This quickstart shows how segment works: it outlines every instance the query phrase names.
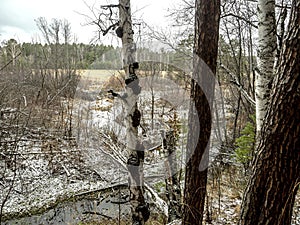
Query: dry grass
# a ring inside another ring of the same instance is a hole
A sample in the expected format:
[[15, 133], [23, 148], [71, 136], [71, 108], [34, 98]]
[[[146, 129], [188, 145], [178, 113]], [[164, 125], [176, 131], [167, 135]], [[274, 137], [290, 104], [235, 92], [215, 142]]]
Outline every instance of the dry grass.
[[206, 219], [208, 214], [211, 220], [213, 225], [230, 224], [236, 224], [238, 220], [242, 198], [243, 191], [245, 187], [245, 178], [238, 168], [232, 167], [234, 168], [229, 168], [222, 172], [217, 176], [208, 180], [207, 192], [208, 194], [208, 202], [206, 206]]
[[[119, 221], [118, 219], [113, 220], [109, 219], [102, 219], [98, 221], [81, 222], [76, 225], [126, 225], [131, 224], [131, 221], [129, 220], [123, 220]], [[161, 218], [157, 218], [160, 216], [158, 215], [151, 218], [147, 221], [145, 225], [162, 225], [166, 224], [166, 221], [162, 221], [164, 220]]]
[[122, 73], [122, 71], [116, 70], [83, 70], [81, 74], [82, 74], [81, 77], [85, 79], [96, 81], [104, 82], [105, 81], [110, 77]]

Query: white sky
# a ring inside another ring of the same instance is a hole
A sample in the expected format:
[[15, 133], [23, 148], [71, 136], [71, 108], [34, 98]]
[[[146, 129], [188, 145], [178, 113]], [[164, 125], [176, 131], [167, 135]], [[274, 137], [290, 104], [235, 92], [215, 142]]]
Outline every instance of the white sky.
[[[88, 13], [89, 11], [83, 0], [0, 0], [0, 42], [9, 38], [13, 38], [20, 42], [27, 42], [38, 41], [40, 36], [42, 36], [38, 29], [34, 20], [40, 17], [44, 17], [50, 21], [52, 18], [67, 19], [71, 24], [72, 30], [76, 35], [78, 39], [78, 42], [88, 43], [92, 38], [97, 27], [86, 26], [82, 26], [85, 22], [85, 18], [76, 12]], [[157, 26], [168, 26], [167, 18], [163, 17], [167, 14], [167, 8], [174, 8], [176, 4], [179, 0], [131, 0], [132, 12], [135, 12], [134, 17], [141, 18], [150, 25]], [[84, 0], [89, 5], [95, 4], [95, 6], [108, 4], [110, 3], [117, 4], [119, 0]]]

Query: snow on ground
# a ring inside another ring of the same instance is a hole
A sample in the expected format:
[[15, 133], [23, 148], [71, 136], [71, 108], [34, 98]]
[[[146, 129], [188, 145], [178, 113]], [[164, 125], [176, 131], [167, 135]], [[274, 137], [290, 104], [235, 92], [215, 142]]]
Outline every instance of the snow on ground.
[[[99, 92], [86, 89], [81, 90], [74, 102], [75, 106], [73, 114], [73, 119], [74, 126], [73, 130], [76, 141], [76, 146], [69, 146], [67, 142], [59, 142], [54, 145], [52, 139], [45, 142], [35, 140], [24, 142], [19, 142], [17, 161], [15, 173], [13, 168], [9, 167], [9, 162], [1, 161], [0, 168], [7, 168], [0, 173], [2, 177], [0, 184], [2, 188], [0, 194], [0, 203], [5, 202], [2, 213], [6, 217], [16, 217], [41, 212], [56, 205], [60, 201], [70, 198], [76, 194], [92, 190], [100, 189], [110, 185], [124, 182], [127, 172], [109, 156], [105, 152], [103, 139], [99, 133], [103, 132], [115, 135], [125, 144], [124, 111], [120, 100], [110, 98], [106, 95], [99, 97]], [[141, 122], [146, 132], [140, 130], [140, 136], [148, 149], [161, 144], [162, 138], [162, 130], [167, 129], [164, 120], [172, 118], [173, 113], [167, 113], [175, 104], [180, 121], [181, 133], [179, 142], [181, 153], [183, 155], [186, 142], [187, 121], [189, 102], [188, 98], [184, 97], [184, 92], [179, 91], [172, 87], [168, 87], [165, 91], [157, 90], [154, 97], [155, 105], [155, 118], [153, 122], [154, 129], [150, 130], [151, 125], [152, 97], [151, 92], [145, 87], [140, 96], [141, 98], [139, 104], [143, 116]], [[219, 205], [218, 198], [213, 198], [210, 208], [214, 212], [222, 212], [217, 216], [216, 214], [212, 224], [235, 224], [238, 216], [241, 197], [232, 195], [224, 192], [221, 196]], [[152, 180], [164, 182], [164, 161], [166, 156], [157, 151], [146, 152], [145, 167], [145, 177], [147, 181]], [[165, 85], [155, 85], [160, 88]], [[299, 225], [297, 221], [292, 225]], [[298, 215], [300, 214], [298, 203]], [[111, 145], [116, 144], [110, 141]], [[299, 217], [294, 220], [299, 221]], [[218, 145], [217, 140], [214, 144]]]

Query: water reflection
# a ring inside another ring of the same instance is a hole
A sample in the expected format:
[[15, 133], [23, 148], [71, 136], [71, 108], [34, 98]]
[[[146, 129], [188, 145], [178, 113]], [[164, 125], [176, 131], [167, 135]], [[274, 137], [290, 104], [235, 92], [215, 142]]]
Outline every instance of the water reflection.
[[110, 219], [115, 219], [120, 217], [122, 220], [129, 217], [130, 211], [130, 206], [128, 201], [129, 195], [127, 190], [125, 189], [120, 191], [116, 191], [109, 193], [100, 193], [95, 196], [88, 196], [83, 199], [79, 200], [74, 200], [58, 204], [57, 206], [39, 215], [35, 215], [13, 220], [5, 221], [2, 225], [64, 225], [77, 224], [80, 222], [85, 222], [93, 220]]

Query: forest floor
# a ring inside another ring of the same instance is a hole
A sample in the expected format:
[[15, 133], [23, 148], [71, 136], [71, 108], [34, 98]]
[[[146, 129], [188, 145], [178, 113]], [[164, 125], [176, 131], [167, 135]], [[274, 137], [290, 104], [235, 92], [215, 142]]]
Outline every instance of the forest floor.
[[[247, 176], [242, 172], [243, 170], [241, 167], [231, 166], [224, 170], [217, 176], [211, 179], [209, 179], [207, 193], [208, 191], [208, 198], [206, 212], [206, 219], [205, 224], [222, 225], [230, 225], [237, 224], [241, 210], [241, 206], [243, 195], [244, 190], [247, 184]], [[293, 216], [291, 225], [300, 225], [300, 195], [299, 190], [295, 202]]]
[[[114, 106], [116, 101], [108, 98], [106, 94], [99, 96], [99, 84], [96, 78], [93, 80], [84, 82], [75, 102], [74, 121], [78, 126], [73, 129], [77, 140], [77, 146], [70, 146], [68, 142], [60, 138], [55, 138], [39, 131], [28, 131], [28, 140], [18, 142], [18, 149], [14, 149], [15, 160], [13, 164], [9, 161], [1, 162], [0, 166], [6, 167], [5, 171], [0, 171], [3, 175], [0, 184], [4, 187], [0, 193], [1, 213], [7, 218], [15, 218], [24, 217], [26, 220], [15, 220], [4, 222], [3, 224], [75, 224], [79, 225], [114, 224], [129, 224], [129, 205], [113, 206], [106, 204], [109, 200], [100, 194], [95, 198], [89, 198], [87, 202], [78, 201], [73, 197], [79, 194], [106, 188], [112, 185], [127, 184], [127, 173], [104, 147], [118, 148], [115, 144], [113, 135], [109, 136], [108, 133], [121, 136], [125, 128], [117, 122], [123, 111], [120, 102]], [[231, 166], [225, 169], [210, 171], [208, 182], [208, 192], [205, 210], [205, 224], [221, 225], [236, 224], [239, 216], [242, 199], [242, 194], [246, 184], [245, 176], [241, 167]], [[165, 200], [163, 156], [152, 154], [146, 157], [145, 170], [145, 178], [151, 180], [153, 187]], [[188, 106], [181, 102], [186, 102], [183, 96], [179, 102], [178, 93], [172, 91], [176, 89], [172, 87], [163, 93], [158, 91], [155, 97], [157, 112], [158, 116], [170, 109], [169, 102], [182, 106], [178, 113], [180, 118], [184, 120], [183, 116], [188, 114]], [[161, 140], [159, 129], [162, 129], [161, 115], [152, 126], [156, 126], [157, 132], [148, 133], [150, 147], [159, 144]], [[144, 119], [143, 123], [149, 126], [151, 94], [149, 92], [143, 95], [144, 99], [143, 106]], [[152, 213], [148, 225], [159, 225], [166, 224], [165, 219], [152, 204]], [[300, 225], [300, 198], [298, 193], [294, 209], [294, 216], [292, 225]], [[83, 213], [95, 210], [103, 210], [108, 214], [95, 215], [88, 220], [80, 220]], [[59, 204], [73, 199], [74, 201], [60, 207]], [[180, 149], [187, 143], [182, 140]], [[122, 214], [122, 220], [118, 221], [118, 216]], [[184, 133], [187, 128], [181, 124]], [[61, 221], [73, 221], [73, 223], [65, 223]], [[166, 95], [169, 101], [163, 101]], [[35, 140], [27, 141], [34, 136]], [[105, 210], [110, 207], [110, 211]], [[121, 214], [118, 210], [123, 210]]]

